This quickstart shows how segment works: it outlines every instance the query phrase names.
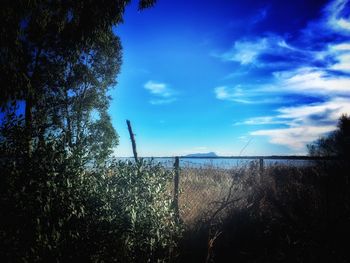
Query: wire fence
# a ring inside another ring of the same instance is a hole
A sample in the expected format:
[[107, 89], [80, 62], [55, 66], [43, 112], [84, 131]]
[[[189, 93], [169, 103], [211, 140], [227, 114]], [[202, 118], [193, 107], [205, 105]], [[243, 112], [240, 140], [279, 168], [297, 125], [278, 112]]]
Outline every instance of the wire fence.
[[240, 200], [235, 202], [241, 206], [249, 205], [248, 197], [257, 189], [256, 186], [260, 184], [264, 178], [267, 179], [269, 173], [277, 166], [300, 168], [309, 166], [318, 160], [332, 160], [327, 158], [304, 156], [250, 156], [246, 157], [168, 157], [146, 158], [162, 164], [166, 168], [174, 170], [174, 179], [171, 188], [176, 215], [181, 220], [188, 225], [192, 225], [198, 221], [209, 217], [225, 202], [229, 204], [231, 200]]
[[[253, 157], [212, 158], [192, 157], [186, 157], [164, 158], [163, 161], [168, 166], [172, 163], [175, 172], [174, 179], [174, 188], [173, 192], [174, 200], [174, 205], [179, 218], [189, 226], [199, 220], [210, 217], [220, 206], [224, 201], [230, 204], [230, 200], [234, 200], [241, 205], [248, 205], [246, 198], [250, 195], [256, 185], [260, 183], [265, 175], [267, 175], [275, 166], [285, 166], [297, 168], [306, 167], [311, 165], [317, 160], [323, 160], [326, 158], [314, 158], [307, 156], [298, 157], [292, 156], [274, 156], [266, 157], [257, 156]], [[163, 159], [159, 159], [161, 163]]]
[[233, 185], [235, 187], [234, 195], [230, 198], [238, 198], [242, 193], [243, 188], [239, 189], [239, 177], [249, 170], [251, 170], [252, 178], [257, 178], [259, 175], [254, 173], [258, 171], [258, 162], [249, 160], [241, 161], [233, 159], [193, 158], [175, 158], [174, 167], [175, 171], [174, 182], [174, 204], [182, 221], [189, 225], [191, 225], [197, 221], [210, 216], [211, 212], [215, 210], [219, 206], [219, 202], [225, 199], [230, 193]]

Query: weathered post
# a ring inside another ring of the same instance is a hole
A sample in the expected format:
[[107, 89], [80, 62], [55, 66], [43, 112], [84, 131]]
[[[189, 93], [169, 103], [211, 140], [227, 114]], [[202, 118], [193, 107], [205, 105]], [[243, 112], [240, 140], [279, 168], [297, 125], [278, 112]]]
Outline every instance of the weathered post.
[[180, 221], [179, 220], [179, 203], [178, 205], [179, 199], [178, 201], [179, 193], [179, 157], [175, 157], [174, 170], [175, 170], [174, 183], [174, 190], [173, 205], [174, 207], [176, 220]]
[[129, 120], [126, 120], [127, 124], [130, 137], [132, 144], [133, 153], [136, 164], [138, 162], [138, 158], [136, 148], [136, 144], [133, 131], [132, 130], [131, 124]]
[[264, 160], [265, 159], [261, 158], [259, 160], [259, 172], [260, 180], [261, 182], [263, 178], [264, 166]]

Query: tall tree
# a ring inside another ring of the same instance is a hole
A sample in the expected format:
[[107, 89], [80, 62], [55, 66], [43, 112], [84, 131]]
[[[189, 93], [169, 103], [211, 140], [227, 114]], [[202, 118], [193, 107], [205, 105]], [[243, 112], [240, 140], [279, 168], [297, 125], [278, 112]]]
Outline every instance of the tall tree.
[[[121, 58], [121, 45], [119, 39], [112, 31], [112, 27], [122, 22], [122, 17], [126, 6], [131, 1], [107, 0], [17, 0], [3, 0], [0, 5], [0, 81], [2, 89], [0, 101], [0, 106], [4, 110], [17, 103], [23, 105], [25, 109], [24, 131], [27, 153], [29, 154], [49, 138], [63, 138], [66, 145], [72, 151], [77, 151], [84, 157], [101, 161], [109, 152], [112, 146], [117, 143], [117, 136], [113, 128], [107, 111], [110, 98], [107, 95], [108, 89], [116, 83], [116, 76], [120, 70]], [[154, 5], [155, 0], [142, 0], [138, 2], [141, 9]]]
[[339, 120], [337, 129], [326, 136], [320, 138], [311, 144], [308, 145], [309, 154], [312, 156], [334, 157], [338, 157], [346, 161], [350, 161], [350, 116], [346, 115], [342, 115]]

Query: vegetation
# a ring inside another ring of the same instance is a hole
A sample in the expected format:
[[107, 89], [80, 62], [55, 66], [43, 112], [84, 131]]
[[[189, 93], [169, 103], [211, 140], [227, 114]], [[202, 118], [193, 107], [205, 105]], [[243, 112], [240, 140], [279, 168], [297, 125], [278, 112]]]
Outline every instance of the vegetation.
[[112, 162], [107, 168], [88, 170], [77, 165], [81, 160], [66, 155], [56, 141], [44, 150], [36, 151], [34, 157], [23, 161], [19, 160], [8, 162], [2, 164], [0, 200], [1, 213], [0, 217], [1, 257], [5, 262], [145, 262], [164, 261], [175, 256], [177, 239], [182, 232], [175, 218], [171, 204], [171, 196], [166, 192], [168, 182], [172, 177], [172, 173], [152, 163], [142, 162], [135, 164], [128, 162]]
[[314, 142], [308, 146], [309, 154], [312, 156], [332, 157], [337, 157], [348, 162], [350, 161], [350, 116], [344, 115], [339, 119], [338, 125], [338, 129], [324, 137], [322, 137]]
[[[183, 262], [225, 262], [229, 261], [246, 262], [347, 262], [350, 257], [345, 240], [350, 236], [349, 145], [349, 116], [344, 116], [339, 120], [338, 130], [308, 146], [312, 156], [336, 157], [340, 162], [324, 163], [306, 167], [270, 166], [262, 173], [255, 164], [230, 171], [217, 169], [183, 169], [181, 173], [180, 214], [187, 229], [182, 239], [183, 226], [176, 217], [171, 198], [171, 182], [174, 172], [151, 162], [119, 162], [109, 157], [112, 149], [119, 142], [107, 111], [110, 99], [106, 93], [116, 82], [116, 76], [120, 69], [122, 54], [120, 41], [111, 28], [121, 23], [125, 7], [131, 1], [116, 1], [112, 0], [64, 1], [30, 0], [10, 1], [1, 1], [0, 12], [0, 79], [2, 86], [0, 101], [0, 258], [6, 262], [169, 262], [177, 260]], [[154, 0], [140, 0], [140, 9], [153, 6]]]
[[[347, 262], [350, 257], [346, 241], [350, 233], [349, 210], [350, 197], [348, 172], [341, 166], [331, 166], [331, 171], [322, 166], [295, 167], [288, 165], [273, 165], [265, 169], [263, 177], [259, 180], [258, 170], [253, 166], [240, 170], [231, 170], [232, 178], [230, 182], [226, 180], [221, 181], [221, 188], [228, 190], [232, 181], [235, 189], [229, 199], [225, 198], [209, 202], [203, 214], [203, 199], [195, 190], [191, 204], [192, 210], [184, 210], [189, 214], [184, 218], [193, 218], [195, 213], [199, 219], [187, 227], [181, 242], [181, 249], [180, 262], [255, 262]], [[217, 187], [213, 186], [207, 188], [217, 194]], [[227, 173], [222, 174], [226, 177]]]
[[[119, 38], [114, 34], [112, 28], [123, 21], [122, 17], [126, 6], [131, 1], [123, 1], [107, 0], [102, 2], [97, 0], [81, 1], [42, 0], [34, 1], [20, 0], [22, 1], [2, 1], [0, 8], [0, 30], [1, 34], [0, 65], [0, 80], [2, 84], [2, 94], [0, 100], [0, 105], [7, 114], [23, 112], [23, 132], [26, 149], [28, 156], [38, 147], [50, 138], [64, 139], [66, 147], [70, 151], [80, 155], [82, 162], [95, 162], [99, 164], [107, 157], [111, 150], [118, 142], [116, 133], [113, 128], [107, 111], [110, 99], [107, 95], [108, 89], [116, 84], [116, 77], [119, 72], [121, 63], [121, 46]], [[139, 5], [140, 9], [154, 5], [155, 0], [140, 0]]]
[[[346, 241], [350, 233], [350, 196], [347, 147], [348, 139], [349, 116], [342, 116], [339, 121], [338, 129], [324, 138], [317, 140], [311, 147], [313, 155], [327, 157], [336, 157], [333, 161], [322, 160], [302, 166], [293, 166], [289, 164], [266, 166], [262, 174], [256, 163], [230, 170], [223, 170], [210, 168], [185, 169], [182, 176], [183, 190], [179, 198], [185, 203], [179, 207], [186, 207], [182, 212], [186, 222], [191, 224], [187, 226], [181, 246], [180, 262], [260, 262], [348, 262], [350, 255]], [[189, 203], [191, 209], [185, 209]], [[328, 149], [332, 149], [331, 155]]]
[[[107, 90], [116, 84], [116, 77], [121, 65], [121, 45], [119, 39], [112, 31], [112, 27], [121, 24], [125, 6], [131, 1], [97, 0], [81, 1], [30, 1], [2, 1], [0, 8], [0, 32], [1, 36], [0, 63], [0, 80], [2, 84], [0, 126], [0, 256], [4, 262], [163, 262], [175, 257], [177, 240], [181, 232], [181, 227], [175, 218], [168, 190], [168, 183], [172, 176], [172, 172], [142, 160], [136, 164], [128, 162], [122, 163], [109, 158], [113, 148], [119, 141], [107, 111], [110, 99], [107, 95]], [[140, 9], [152, 6], [155, 0], [140, 0], [139, 5]]]

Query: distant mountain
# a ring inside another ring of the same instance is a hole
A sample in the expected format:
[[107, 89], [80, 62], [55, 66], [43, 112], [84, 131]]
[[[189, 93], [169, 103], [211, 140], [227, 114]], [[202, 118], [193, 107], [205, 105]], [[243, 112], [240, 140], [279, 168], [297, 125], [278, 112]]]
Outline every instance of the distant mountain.
[[218, 157], [216, 153], [214, 152], [210, 152], [206, 153], [199, 153], [189, 154], [185, 156], [187, 157]]

